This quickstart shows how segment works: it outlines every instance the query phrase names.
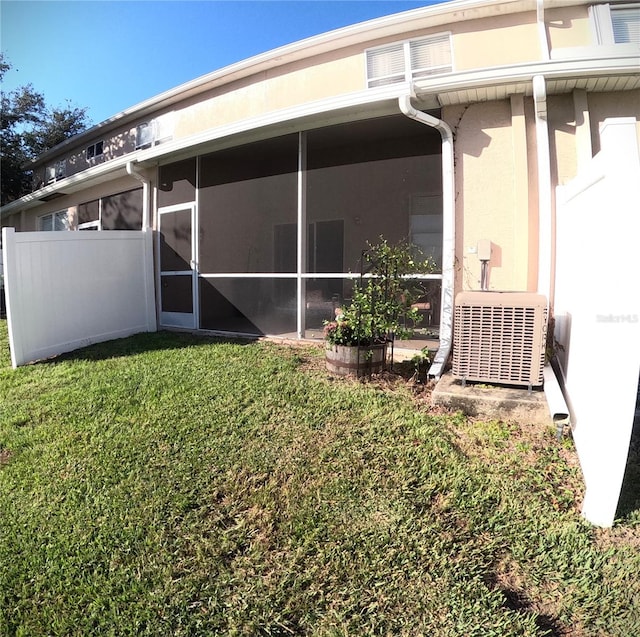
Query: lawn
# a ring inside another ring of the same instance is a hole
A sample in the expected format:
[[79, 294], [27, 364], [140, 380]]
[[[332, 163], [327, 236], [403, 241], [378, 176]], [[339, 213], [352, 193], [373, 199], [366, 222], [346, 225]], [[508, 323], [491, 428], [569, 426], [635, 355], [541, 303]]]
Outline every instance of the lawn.
[[149, 334], [95, 346], [41, 364], [10, 370], [5, 321], [0, 322], [0, 634], [27, 636], [148, 635], [152, 636], [267, 635], [410, 635], [448, 636], [640, 635], [640, 503], [632, 498], [613, 530], [594, 529], [580, 518], [581, 479], [571, 442], [555, 443], [554, 431], [497, 422], [468, 421], [460, 415], [431, 412], [423, 395], [401, 377], [363, 383], [331, 379], [323, 370], [318, 348], [224, 341], [170, 333]]

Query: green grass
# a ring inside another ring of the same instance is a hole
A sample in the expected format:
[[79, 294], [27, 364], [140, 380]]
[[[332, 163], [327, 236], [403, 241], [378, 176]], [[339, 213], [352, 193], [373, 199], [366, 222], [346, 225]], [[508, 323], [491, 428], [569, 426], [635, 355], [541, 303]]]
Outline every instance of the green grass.
[[4, 320], [0, 325], [0, 635], [168, 635], [412, 635], [447, 636], [640, 635], [640, 521], [632, 508], [612, 531], [594, 530], [579, 517], [580, 477], [571, 445], [556, 445], [553, 430], [533, 434], [513, 424], [470, 422], [458, 415], [434, 414], [403, 382], [361, 383], [330, 379], [321, 367], [318, 349], [216, 341], [169, 333], [143, 335], [89, 348], [46, 363], [10, 370]]

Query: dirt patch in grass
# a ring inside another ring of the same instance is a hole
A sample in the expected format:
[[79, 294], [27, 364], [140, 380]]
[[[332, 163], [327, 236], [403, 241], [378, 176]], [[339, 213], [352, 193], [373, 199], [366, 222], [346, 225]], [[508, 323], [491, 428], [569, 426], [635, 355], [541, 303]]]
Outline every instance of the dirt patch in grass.
[[11, 453], [8, 449], [0, 449], [0, 467], [4, 466], [4, 465], [8, 464], [12, 454]]

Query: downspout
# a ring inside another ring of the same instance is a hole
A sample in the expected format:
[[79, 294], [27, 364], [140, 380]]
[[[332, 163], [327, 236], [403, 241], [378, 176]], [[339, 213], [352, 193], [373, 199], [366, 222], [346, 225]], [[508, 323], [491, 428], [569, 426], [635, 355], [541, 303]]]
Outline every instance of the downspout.
[[143, 186], [143, 199], [142, 230], [146, 232], [149, 228], [150, 215], [149, 214], [149, 202], [150, 180], [147, 178], [134, 167], [134, 161], [129, 161], [126, 165], [126, 173], [141, 182]]
[[142, 232], [146, 233], [144, 245], [146, 266], [145, 270], [148, 278], [147, 291], [147, 295], [145, 300], [148, 332], [156, 332], [159, 321], [159, 302], [157, 295], [159, 289], [159, 273], [154, 278], [154, 263], [153, 244], [150, 223], [149, 205], [150, 189], [150, 180], [135, 168], [133, 161], [128, 161], [126, 165], [126, 172], [132, 177], [142, 183], [143, 189]]
[[550, 60], [549, 43], [546, 31], [546, 26], [544, 16], [544, 0], [536, 0], [537, 25], [541, 49], [542, 59], [546, 61]]
[[550, 154], [547, 115], [546, 85], [545, 78], [541, 75], [535, 75], [533, 79], [533, 94], [535, 109], [535, 120], [537, 155], [538, 181], [538, 238], [539, 242], [538, 261], [538, 278], [537, 291], [547, 298], [549, 307], [553, 308], [553, 301], [551, 293], [552, 259], [552, 212]]
[[[549, 137], [545, 77], [536, 74], [533, 78], [533, 94], [535, 110], [539, 202], [538, 207], [538, 238], [539, 242], [538, 263], [538, 292], [547, 298], [548, 308], [548, 317], [552, 316], [554, 300], [555, 253]], [[570, 424], [570, 413], [558, 377], [557, 371], [551, 363], [544, 368], [544, 390], [551, 417], [557, 428], [558, 441], [562, 437], [565, 425]]]
[[410, 94], [399, 96], [399, 107], [402, 113], [408, 117], [423, 124], [438, 130], [442, 139], [442, 181], [443, 203], [443, 250], [441, 304], [439, 347], [428, 373], [432, 377], [439, 379], [442, 374], [452, 346], [453, 308], [454, 274], [455, 244], [455, 203], [453, 134], [450, 128], [444, 121], [418, 110], [411, 104], [411, 100], [414, 95], [413, 89]]

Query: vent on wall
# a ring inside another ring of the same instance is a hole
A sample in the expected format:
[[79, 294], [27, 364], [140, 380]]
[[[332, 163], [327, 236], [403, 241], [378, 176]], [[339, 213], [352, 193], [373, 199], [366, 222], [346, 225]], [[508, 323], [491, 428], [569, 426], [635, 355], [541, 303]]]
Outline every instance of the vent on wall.
[[499, 292], [461, 292], [456, 296], [454, 316], [453, 376], [464, 380], [516, 385], [535, 386], [542, 385], [545, 351], [547, 316], [547, 303], [544, 296], [533, 293]]

